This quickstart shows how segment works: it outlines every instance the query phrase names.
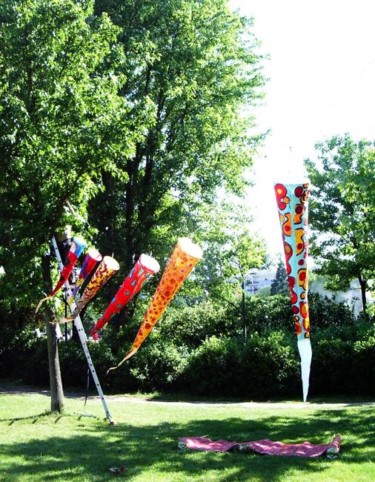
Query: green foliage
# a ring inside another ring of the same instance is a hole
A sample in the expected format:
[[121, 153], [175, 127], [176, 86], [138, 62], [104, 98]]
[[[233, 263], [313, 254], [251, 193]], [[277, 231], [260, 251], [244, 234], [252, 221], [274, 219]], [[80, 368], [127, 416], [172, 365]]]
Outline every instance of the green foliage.
[[261, 398], [283, 394], [287, 391], [287, 385], [292, 377], [296, 375], [298, 364], [295, 360], [296, 356], [293, 352], [291, 338], [281, 332], [272, 332], [262, 336], [255, 334], [249, 336], [245, 344], [239, 339], [222, 338], [212, 337], [206, 340], [193, 354], [186, 376], [191, 393], [226, 396], [241, 396]]
[[360, 393], [366, 395], [375, 395], [373, 379], [374, 375], [373, 362], [375, 348], [374, 343], [374, 324], [359, 321], [357, 323], [340, 327], [331, 327], [317, 333], [314, 338], [312, 370], [311, 375], [311, 390], [318, 394], [333, 394], [337, 393], [348, 394]]
[[131, 155], [124, 155], [119, 163], [129, 177], [115, 180], [111, 175], [105, 179], [106, 191], [91, 204], [92, 222], [99, 230], [102, 246], [112, 246], [129, 269], [133, 256], [145, 251], [157, 253], [161, 260], [165, 259], [178, 236], [187, 235], [200, 240], [200, 210], [216, 202], [218, 189], [240, 193], [245, 185], [244, 168], [249, 167], [257, 140], [249, 135], [249, 127], [253, 125], [252, 115], [264, 81], [261, 72], [261, 57], [257, 52], [257, 43], [253, 37], [250, 22], [231, 12], [226, 0], [198, 2], [193, 0], [111, 1], [96, 0], [95, 6], [97, 13], [106, 12], [121, 30], [120, 39], [126, 55], [124, 70], [126, 82], [120, 91], [132, 107], [126, 119], [138, 135], [135, 152]]
[[333, 301], [326, 296], [322, 296], [317, 293], [309, 293], [309, 308], [311, 324], [311, 332], [314, 337], [317, 332], [326, 329], [339, 329], [343, 326], [349, 326], [355, 323], [355, 319], [353, 313], [353, 311], [346, 303]]
[[214, 395], [225, 396], [229, 394], [238, 395], [238, 372], [240, 365], [240, 358], [239, 345], [234, 340], [225, 337], [219, 338], [214, 336], [204, 341], [203, 343], [192, 355], [186, 375], [189, 392], [195, 394]]
[[[353, 376], [360, 378], [355, 385], [354, 390], [358, 391], [361, 393], [375, 394], [374, 384], [370, 381], [375, 379], [375, 327], [373, 324], [372, 329], [366, 325], [363, 329], [363, 334], [360, 340], [355, 341], [354, 346], [354, 357], [352, 370]], [[358, 377], [359, 372], [364, 374], [362, 376]], [[364, 367], [366, 367], [364, 373], [363, 373]]]
[[249, 333], [255, 332], [262, 333], [268, 332], [270, 330], [277, 330], [282, 329], [286, 331], [292, 331], [292, 321], [291, 306], [289, 296], [285, 295], [275, 295], [271, 297], [250, 296], [246, 300], [246, 316], [249, 329]]
[[188, 364], [188, 348], [185, 346], [180, 347], [176, 346], [170, 341], [156, 340], [152, 343], [148, 344], [133, 357], [130, 363], [131, 367], [129, 372], [136, 378], [138, 387], [145, 392], [157, 390], [167, 390], [173, 387], [178, 389], [182, 387], [179, 383], [181, 377]]
[[[70, 340], [69, 342], [59, 343], [59, 356], [63, 382], [65, 387], [81, 387], [82, 389], [86, 386], [88, 366], [85, 356], [79, 341], [75, 340]], [[91, 344], [89, 347], [90, 353], [94, 351]], [[100, 370], [100, 365], [95, 366], [96, 370]], [[106, 353], [104, 347], [103, 348], [104, 353]]]
[[[108, 368], [116, 366], [125, 354], [138, 328], [134, 323], [104, 329], [101, 343], [90, 343], [89, 347], [94, 364], [104, 390], [108, 393], [161, 390], [186, 391], [199, 395], [237, 396], [259, 399], [276, 396], [298, 397], [300, 393], [300, 377], [299, 358], [288, 296], [277, 295], [266, 298], [250, 297], [247, 306], [248, 336], [245, 344], [242, 338], [241, 315], [233, 307], [209, 302], [188, 306], [175, 306], [170, 308], [137, 354], [116, 370], [106, 375]], [[312, 339], [313, 355], [310, 393], [314, 395], [341, 394], [357, 394], [372, 395], [375, 384], [374, 360], [375, 340], [374, 324], [365, 320], [355, 319], [349, 307], [312, 293], [309, 300], [312, 323]], [[47, 352], [44, 339], [37, 339], [32, 326], [28, 325], [23, 330], [2, 329], [0, 340], [0, 377], [12, 378], [43, 386], [48, 385]], [[87, 380], [87, 364], [79, 341], [59, 342], [60, 361], [64, 383], [68, 387], [85, 388]]]
[[373, 194], [375, 187], [375, 151], [372, 143], [364, 140], [355, 143], [347, 134], [345, 137], [335, 137], [316, 146], [319, 153], [317, 161], [306, 160], [306, 166], [312, 183], [310, 207], [313, 236], [311, 246], [311, 252], [319, 266], [319, 272], [328, 277], [327, 287], [334, 290], [347, 289], [351, 280], [358, 279], [361, 288], [363, 308], [366, 312], [366, 295], [375, 277], [375, 240], [373, 227], [375, 220], [375, 203]]
[[156, 330], [158, 334], [158, 339], [169, 340], [179, 345], [185, 345], [194, 348], [198, 347], [205, 339], [214, 336], [229, 335], [235, 333], [238, 328], [238, 322], [235, 318], [228, 316], [228, 310], [221, 304], [208, 300], [193, 306], [181, 307], [169, 309], [166, 313], [165, 317], [160, 323]]
[[270, 295], [283, 294], [289, 294], [287, 275], [286, 269], [285, 268], [285, 264], [281, 261], [280, 260], [277, 267], [275, 279], [272, 282], [270, 290]]
[[5, 329], [1, 331], [0, 346], [0, 376], [6, 378], [20, 380], [38, 386], [44, 386], [48, 384], [48, 360], [47, 347], [45, 338], [37, 338], [34, 330], [31, 326], [16, 331], [10, 328]]
[[[108, 393], [115, 390], [117, 392], [125, 392], [134, 390], [137, 386], [134, 379], [128, 370], [119, 372], [115, 371], [107, 375], [108, 369], [117, 365], [120, 359], [113, 351], [107, 340], [103, 340], [99, 343], [89, 343], [88, 346], [94, 366], [102, 387]], [[88, 370], [88, 365], [79, 340], [72, 340], [59, 344], [59, 350], [60, 362], [64, 385], [69, 388], [76, 387], [83, 389], [88, 385], [92, 392], [96, 390], [91, 375]]]
[[0, 265], [4, 266], [7, 278], [6, 289], [0, 288], [3, 303], [14, 301], [18, 307], [27, 307], [39, 297], [42, 290], [40, 260], [47, 250], [47, 243], [56, 229], [70, 222], [77, 231], [83, 227], [80, 216], [74, 216], [64, 207], [66, 199], [79, 207], [80, 214], [85, 217], [88, 200], [101, 188], [101, 171], [108, 170], [124, 176], [116, 165], [116, 158], [131, 149], [133, 136], [126, 128], [122, 120], [127, 111], [125, 100], [116, 94], [125, 80], [120, 70], [124, 60], [123, 53], [115, 44], [119, 30], [111, 24], [108, 16], [93, 17], [93, 1], [53, 0], [47, 2], [40, 0], [11, 0], [0, 4], [0, 154], [2, 161], [0, 221], [2, 228], [0, 242]]
[[243, 296], [243, 283], [250, 269], [263, 267], [266, 263], [266, 250], [265, 243], [261, 240], [253, 237], [250, 231], [252, 219], [244, 205], [243, 200], [232, 196], [233, 197], [220, 200], [216, 204], [199, 205], [195, 211], [189, 215], [194, 218], [196, 226], [194, 233], [196, 240], [204, 248], [204, 258], [197, 266], [195, 270], [196, 279], [206, 295], [221, 304], [234, 303]]
[[241, 366], [243, 374], [241, 378], [247, 387], [243, 389], [248, 396], [256, 397], [284, 396], [288, 393], [298, 393], [298, 379], [300, 374], [299, 363], [299, 358], [295, 348], [295, 339], [294, 334], [276, 330], [261, 335], [257, 334], [251, 334], [246, 344], [244, 358]]

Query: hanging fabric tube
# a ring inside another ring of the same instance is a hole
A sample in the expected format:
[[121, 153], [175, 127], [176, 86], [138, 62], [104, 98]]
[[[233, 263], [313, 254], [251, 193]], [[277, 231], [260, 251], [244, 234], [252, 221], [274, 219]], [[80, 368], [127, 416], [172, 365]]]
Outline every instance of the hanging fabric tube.
[[308, 247], [307, 235], [309, 183], [289, 184], [276, 183], [275, 188], [276, 199], [278, 207], [280, 224], [281, 228], [290, 296], [299, 352], [301, 361], [301, 375], [303, 386], [303, 401], [307, 400], [312, 353], [310, 339], [310, 325], [308, 301], [308, 274], [307, 269]]
[[98, 340], [99, 338], [98, 331], [102, 329], [111, 319], [114, 316], [121, 311], [140, 290], [146, 280], [154, 274], [159, 271], [160, 267], [158, 262], [153, 258], [147, 255], [142, 254], [132, 269], [108, 306], [103, 315], [97, 322], [91, 330], [90, 333], [94, 340]]
[[75, 265], [77, 260], [85, 248], [86, 244], [82, 238], [78, 237], [73, 237], [72, 244], [68, 253], [63, 269], [62, 269], [58, 283], [48, 296], [40, 300], [36, 308], [36, 314], [43, 302], [53, 297], [60, 289], [68, 279]]
[[203, 253], [200, 247], [187, 238], [179, 238], [179, 239], [169, 260], [161, 279], [151, 300], [135, 339], [128, 353], [120, 363], [115, 367], [109, 369], [109, 371], [119, 367], [122, 363], [132, 357], [138, 350], [144, 341], [148, 336], [170, 303], [174, 296], [199, 260], [202, 258]]
[[79, 274], [76, 284], [72, 293], [72, 296], [75, 297], [77, 293], [83, 284], [85, 280], [91, 273], [98, 264], [102, 259], [102, 257], [98, 250], [94, 248], [90, 248], [87, 253], [81, 268]]

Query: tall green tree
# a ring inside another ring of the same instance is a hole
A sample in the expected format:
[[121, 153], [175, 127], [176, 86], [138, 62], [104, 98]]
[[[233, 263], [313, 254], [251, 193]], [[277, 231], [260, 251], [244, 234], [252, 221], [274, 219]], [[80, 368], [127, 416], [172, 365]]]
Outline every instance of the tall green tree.
[[[186, 235], [194, 229], [190, 220], [185, 219], [196, 212], [197, 205], [207, 205], [215, 201], [218, 187], [239, 193], [245, 185], [243, 171], [250, 166], [256, 142], [248, 133], [253, 124], [254, 107], [264, 81], [261, 72], [261, 58], [257, 51], [257, 43], [252, 34], [251, 22], [231, 12], [227, 0], [111, 0], [95, 0], [96, 12], [108, 12], [113, 22], [121, 28], [121, 40], [127, 60], [124, 72], [126, 80], [121, 92], [133, 108], [127, 117], [129, 123], [143, 121], [141, 136], [136, 143], [134, 154], [122, 157], [119, 167], [128, 174], [125, 179], [115, 179], [110, 175], [105, 178], [107, 191], [92, 202], [92, 221], [102, 234], [102, 244], [122, 246], [122, 257], [129, 267], [134, 256], [159, 246], [161, 250], [169, 249], [179, 235]], [[121, 241], [115, 233], [121, 233]]]
[[[9, 0], [0, 4], [0, 153], [2, 168], [0, 179], [0, 263], [7, 273], [7, 283], [1, 285], [1, 300], [12, 311], [29, 308], [42, 296], [42, 289], [49, 293], [54, 275], [51, 271], [48, 243], [55, 231], [66, 223], [72, 224], [76, 231], [82, 228], [81, 221], [64, 209], [66, 199], [79, 207], [84, 216], [88, 200], [102, 187], [102, 171], [110, 171], [118, 176], [126, 177], [126, 173], [118, 169], [116, 159], [131, 150], [134, 136], [127, 128], [125, 119], [126, 99], [116, 95], [125, 79], [119, 69], [123, 61], [122, 50], [116, 46], [117, 31], [106, 14], [96, 18], [93, 13], [93, 3], [89, 0]], [[50, 372], [57, 385], [51, 404], [53, 410], [62, 408], [58, 359], [54, 330], [49, 323], [53, 313], [46, 307], [47, 328], [50, 359]]]
[[347, 289], [352, 279], [357, 279], [360, 285], [363, 310], [366, 314], [367, 306], [366, 295], [375, 277], [375, 160], [374, 143], [363, 140], [356, 142], [348, 135], [342, 137], [334, 137], [327, 141], [317, 145], [318, 157], [316, 161], [306, 160], [306, 166], [312, 184], [310, 206], [310, 213], [312, 233], [311, 252], [318, 265], [320, 273], [328, 277], [327, 287], [334, 290]]
[[289, 294], [287, 275], [284, 262], [280, 260], [277, 266], [277, 268], [275, 278], [271, 283], [270, 292], [271, 295], [284, 294]]

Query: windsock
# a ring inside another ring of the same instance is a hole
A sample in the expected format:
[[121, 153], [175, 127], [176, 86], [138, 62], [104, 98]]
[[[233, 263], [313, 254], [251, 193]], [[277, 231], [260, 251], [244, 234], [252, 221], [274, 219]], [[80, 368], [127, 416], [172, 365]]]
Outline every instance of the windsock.
[[202, 257], [203, 253], [200, 247], [187, 238], [179, 238], [179, 239], [169, 260], [164, 272], [146, 312], [142, 323], [130, 350], [121, 362], [115, 367], [109, 369], [109, 371], [119, 367], [122, 363], [132, 357], [138, 350], [144, 341], [148, 336], [168, 306], [176, 293], [197, 263]]
[[81, 268], [79, 274], [76, 284], [72, 293], [72, 296], [75, 297], [80, 288], [86, 279], [102, 259], [102, 257], [98, 250], [94, 248], [90, 248], [87, 253]]
[[276, 183], [275, 191], [279, 214], [284, 250], [293, 317], [297, 337], [297, 341], [301, 362], [301, 375], [303, 387], [303, 401], [307, 400], [312, 353], [310, 339], [310, 326], [308, 302], [308, 274], [307, 269], [308, 243], [306, 235], [308, 220], [308, 208], [309, 184], [286, 184]]
[[73, 237], [72, 244], [69, 251], [57, 285], [55, 287], [48, 296], [40, 300], [36, 308], [36, 314], [43, 302], [55, 295], [68, 279], [75, 265], [77, 260], [83, 251], [86, 246], [86, 244], [82, 238], [78, 237]]
[[114, 258], [109, 256], [105, 256], [94, 273], [91, 279], [85, 289], [82, 295], [78, 301], [71, 318], [69, 319], [74, 319], [82, 310], [87, 304], [95, 295], [109, 280], [119, 269], [119, 264]]
[[154, 274], [159, 271], [160, 267], [158, 262], [153, 258], [147, 255], [142, 254], [128, 275], [110, 303], [101, 318], [97, 322], [90, 332], [94, 340], [98, 340], [98, 331], [102, 329], [111, 319], [114, 316], [122, 310], [126, 305], [140, 290], [146, 280]]

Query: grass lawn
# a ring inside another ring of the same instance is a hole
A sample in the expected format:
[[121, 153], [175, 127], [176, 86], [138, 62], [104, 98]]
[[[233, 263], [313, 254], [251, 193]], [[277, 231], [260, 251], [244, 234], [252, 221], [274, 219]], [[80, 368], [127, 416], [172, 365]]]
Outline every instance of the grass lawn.
[[[108, 397], [107, 401], [116, 424], [111, 426], [106, 422], [100, 400], [93, 398], [88, 400], [86, 407], [82, 398], [66, 398], [66, 408], [62, 416], [48, 414], [50, 402], [48, 393], [0, 393], [0, 480], [8, 482], [17, 481], [104, 481], [116, 478], [109, 469], [126, 464], [126, 472], [116, 477], [134, 482], [162, 481], [166, 482], [215, 481], [309, 481], [375, 481], [375, 405], [358, 406], [349, 404], [338, 406], [296, 402], [285, 405], [277, 403], [261, 404], [218, 404], [159, 402], [148, 402], [128, 397]], [[246, 453], [221, 453], [182, 451], [177, 448], [178, 437], [206, 435], [213, 440], [222, 439], [240, 441], [247, 441], [265, 438], [286, 442], [329, 443], [336, 433], [342, 434], [341, 454], [337, 459], [264, 456]]]

